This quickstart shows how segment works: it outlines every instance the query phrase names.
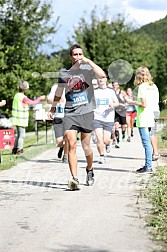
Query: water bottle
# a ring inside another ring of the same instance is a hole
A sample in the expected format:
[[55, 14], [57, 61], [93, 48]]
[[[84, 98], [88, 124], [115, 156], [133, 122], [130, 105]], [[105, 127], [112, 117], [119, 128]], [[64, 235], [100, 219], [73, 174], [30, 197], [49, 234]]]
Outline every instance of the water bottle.
[[64, 103], [60, 102], [57, 104], [57, 107], [56, 111], [57, 109], [56, 117], [61, 118], [65, 117], [64, 116]]

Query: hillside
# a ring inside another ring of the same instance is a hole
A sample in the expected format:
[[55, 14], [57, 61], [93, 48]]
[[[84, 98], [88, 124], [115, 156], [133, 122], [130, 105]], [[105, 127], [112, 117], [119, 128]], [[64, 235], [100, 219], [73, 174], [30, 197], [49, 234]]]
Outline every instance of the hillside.
[[153, 22], [143, 26], [139, 29], [135, 30], [135, 33], [140, 34], [144, 32], [145, 33], [153, 37], [153, 38], [161, 43], [163, 43], [167, 42], [167, 15], [166, 17], [155, 22]]

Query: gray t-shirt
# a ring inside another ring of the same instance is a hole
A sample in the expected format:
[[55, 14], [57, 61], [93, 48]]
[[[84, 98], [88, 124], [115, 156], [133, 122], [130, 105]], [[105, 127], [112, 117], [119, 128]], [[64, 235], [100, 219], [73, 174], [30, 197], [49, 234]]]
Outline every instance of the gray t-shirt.
[[66, 88], [65, 89], [65, 96], [66, 100], [65, 111], [65, 115], [68, 116], [81, 115], [86, 114], [93, 111], [94, 108], [96, 107], [95, 102], [94, 93], [92, 84], [92, 80], [94, 76], [93, 72], [89, 65], [81, 65], [81, 67], [80, 68], [76, 70], [72, 69], [66, 70], [68, 69], [62, 69], [60, 72], [60, 77], [58, 82], [58, 86]]

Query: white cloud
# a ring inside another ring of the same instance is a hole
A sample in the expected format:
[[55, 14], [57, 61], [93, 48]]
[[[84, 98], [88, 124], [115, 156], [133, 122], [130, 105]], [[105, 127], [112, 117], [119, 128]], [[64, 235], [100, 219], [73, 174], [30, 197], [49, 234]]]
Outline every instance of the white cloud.
[[[138, 25], [138, 27], [157, 20], [164, 18], [167, 14], [167, 4], [166, 0], [106, 0], [82, 0], [78, 1], [74, 0], [52, 0], [53, 12], [54, 12], [53, 17], [54, 22], [59, 15], [60, 17], [58, 25], [60, 27], [56, 34], [54, 39], [54, 43], [64, 48], [67, 48], [67, 37], [71, 36], [74, 30], [74, 26], [77, 26], [80, 20], [83, 15], [86, 20], [90, 20], [90, 15], [95, 6], [97, 6], [98, 14], [102, 11], [105, 5], [108, 6], [109, 12], [109, 16], [111, 13], [111, 17], [119, 13], [122, 13], [129, 16], [127, 17], [134, 23]], [[86, 11], [86, 14], [83, 13]]]

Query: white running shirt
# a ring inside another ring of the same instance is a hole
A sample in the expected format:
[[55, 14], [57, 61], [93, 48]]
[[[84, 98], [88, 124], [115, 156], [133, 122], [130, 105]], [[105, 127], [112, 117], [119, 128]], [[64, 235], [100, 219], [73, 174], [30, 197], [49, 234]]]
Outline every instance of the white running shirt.
[[110, 88], [106, 87], [108, 88], [102, 89], [100, 88], [94, 89], [94, 93], [96, 104], [96, 108], [94, 111], [94, 119], [106, 122], [114, 122], [115, 112], [115, 110], [114, 109], [109, 107], [109, 104], [112, 103], [118, 102], [118, 99], [116, 95], [114, 90]]

